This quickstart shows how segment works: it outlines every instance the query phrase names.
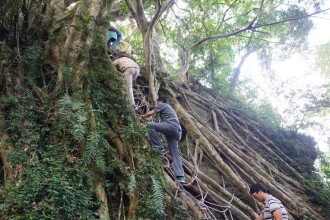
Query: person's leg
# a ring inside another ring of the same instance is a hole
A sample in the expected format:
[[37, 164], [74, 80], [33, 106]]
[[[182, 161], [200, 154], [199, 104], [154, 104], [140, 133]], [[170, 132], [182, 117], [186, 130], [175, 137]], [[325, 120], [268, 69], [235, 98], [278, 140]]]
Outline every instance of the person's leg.
[[164, 147], [159, 135], [158, 132], [160, 132], [166, 135], [173, 133], [173, 127], [171, 124], [167, 123], [161, 123], [151, 122], [153, 123], [149, 123], [150, 130], [149, 131], [149, 140], [151, 145], [156, 148], [161, 149]]
[[161, 140], [160, 136], [157, 131], [159, 126], [158, 127], [158, 123], [152, 122], [154, 123], [149, 123], [149, 129], [150, 129], [148, 133], [148, 138], [151, 146], [158, 149], [163, 149], [164, 147], [163, 142]]
[[133, 82], [135, 82], [137, 78], [140, 74], [140, 69], [138, 68], [134, 68], [134, 71], [132, 75], [133, 77]]
[[173, 165], [173, 170], [174, 174], [178, 177], [184, 177], [184, 173], [181, 156], [180, 150], [178, 146], [179, 140], [176, 138], [172, 136], [166, 136], [168, 146], [171, 157], [172, 155]]
[[133, 104], [131, 105], [135, 105], [133, 90], [132, 83], [133, 73], [134, 73], [136, 68], [129, 68], [124, 71], [123, 75], [125, 79], [128, 93], [130, 101]]

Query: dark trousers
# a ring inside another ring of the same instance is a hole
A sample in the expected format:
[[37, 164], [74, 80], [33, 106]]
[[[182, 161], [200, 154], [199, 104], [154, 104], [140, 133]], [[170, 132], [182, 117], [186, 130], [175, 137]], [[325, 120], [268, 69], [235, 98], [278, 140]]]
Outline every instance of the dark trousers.
[[159, 135], [158, 132], [163, 133], [166, 137], [167, 142], [170, 154], [172, 156], [173, 162], [173, 172], [174, 172], [176, 176], [184, 176], [184, 171], [183, 169], [180, 150], [178, 146], [179, 141], [181, 137], [182, 133], [181, 129], [180, 129], [173, 125], [165, 122], [157, 123], [154, 122], [149, 124], [150, 128], [149, 135], [149, 140], [153, 148], [163, 149], [164, 145], [161, 140]]

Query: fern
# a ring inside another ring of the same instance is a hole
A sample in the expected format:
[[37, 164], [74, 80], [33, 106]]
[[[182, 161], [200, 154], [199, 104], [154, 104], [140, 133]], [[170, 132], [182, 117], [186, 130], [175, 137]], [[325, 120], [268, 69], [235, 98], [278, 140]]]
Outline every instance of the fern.
[[72, 103], [72, 110], [74, 111], [83, 109], [84, 103], [77, 101], [73, 102]]
[[64, 94], [64, 96], [60, 98], [59, 102], [60, 102], [62, 106], [59, 110], [59, 113], [63, 115], [67, 113], [68, 109], [70, 109], [72, 105], [72, 101], [70, 96], [66, 94], [65, 96]]
[[128, 189], [129, 194], [131, 194], [135, 191], [136, 187], [136, 182], [135, 175], [133, 174], [131, 174], [129, 178]]
[[65, 82], [68, 82], [70, 78], [71, 77], [73, 72], [73, 68], [71, 67], [65, 67], [62, 69], [63, 79]]
[[96, 162], [95, 162], [97, 167], [102, 173], [106, 172], [107, 168], [106, 162], [103, 156], [104, 155], [98, 154], [96, 158]]
[[79, 141], [83, 141], [87, 130], [87, 113], [84, 108], [85, 104], [79, 101], [73, 101], [69, 95], [65, 95], [59, 100], [62, 106], [59, 110], [61, 123], [62, 125], [62, 130], [64, 131], [68, 130], [68, 129], [72, 131], [73, 136], [74, 140]]
[[122, 130], [123, 137], [128, 141], [132, 142], [133, 143], [138, 143], [143, 141], [145, 137], [145, 129], [132, 121], [127, 124], [129, 125], [123, 127]]
[[87, 138], [87, 141], [84, 153], [83, 160], [86, 165], [90, 164], [92, 160], [94, 160], [99, 153], [99, 140], [100, 136], [97, 132], [93, 132], [89, 134]]
[[86, 132], [86, 128], [85, 124], [78, 123], [74, 123], [76, 124], [73, 124], [72, 132], [74, 140], [78, 141], [82, 141], [84, 138], [84, 136]]
[[152, 192], [151, 199], [148, 204], [150, 208], [154, 211], [155, 215], [158, 219], [161, 219], [166, 217], [166, 213], [165, 211], [166, 205], [164, 196], [164, 192], [163, 192], [161, 183], [154, 177], [156, 176], [151, 176], [152, 182]]

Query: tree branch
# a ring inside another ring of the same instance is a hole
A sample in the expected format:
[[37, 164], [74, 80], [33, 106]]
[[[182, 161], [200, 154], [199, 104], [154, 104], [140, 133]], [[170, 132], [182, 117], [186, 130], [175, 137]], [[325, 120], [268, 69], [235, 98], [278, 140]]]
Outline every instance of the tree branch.
[[254, 28], [256, 29], [262, 27], [268, 26], [275, 25], [288, 22], [290, 21], [297, 20], [313, 16], [313, 15], [322, 13], [327, 11], [330, 10], [330, 8], [329, 8], [316, 12], [310, 14], [302, 15], [304, 16], [294, 17], [288, 18], [280, 21], [269, 23], [257, 25]]
[[216, 27], [217, 31], [222, 25], [225, 21], [225, 17], [226, 17], [229, 10], [236, 4], [238, 0], [234, 0], [236, 1], [233, 1], [225, 11], [222, 17], [221, 23], [219, 25], [217, 29]]
[[256, 21], [255, 18], [246, 26], [238, 29], [230, 33], [215, 35], [203, 38], [193, 44], [192, 44], [190, 48], [193, 48], [198, 46], [206, 41], [211, 40], [217, 39], [224, 38], [236, 35], [240, 33], [248, 30], [252, 30], [267, 26], [275, 25], [291, 21], [296, 20], [297, 20], [313, 16], [313, 15], [322, 13], [326, 11], [330, 10], [330, 8], [328, 8], [311, 14], [307, 14], [302, 16], [289, 18], [279, 21], [275, 22], [257, 25], [253, 26], [253, 25], [255, 22]]
[[130, 1], [132, 0], [126, 0], [127, 5], [132, 15], [137, 22], [138, 16], [137, 18], [137, 13], [132, 2]]
[[153, 31], [153, 28], [158, 21], [162, 14], [175, 3], [176, 0], [170, 0], [163, 5], [162, 7], [161, 2], [162, 1], [158, 0], [158, 9], [151, 22], [150, 23], [149, 28], [148, 28], [150, 33], [152, 29]]
[[251, 29], [255, 26], [254, 25], [257, 21], [261, 14], [264, 1], [265, 0], [262, 0], [261, 4], [260, 5], [258, 13], [255, 17], [250, 23], [250, 27]]

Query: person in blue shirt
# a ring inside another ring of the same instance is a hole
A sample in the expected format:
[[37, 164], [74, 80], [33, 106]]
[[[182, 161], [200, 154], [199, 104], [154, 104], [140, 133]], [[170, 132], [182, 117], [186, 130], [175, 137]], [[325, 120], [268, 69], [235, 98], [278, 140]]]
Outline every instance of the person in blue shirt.
[[122, 36], [121, 32], [117, 29], [112, 27], [110, 27], [107, 32], [107, 43], [108, 45], [112, 45], [116, 50], [121, 40]]

